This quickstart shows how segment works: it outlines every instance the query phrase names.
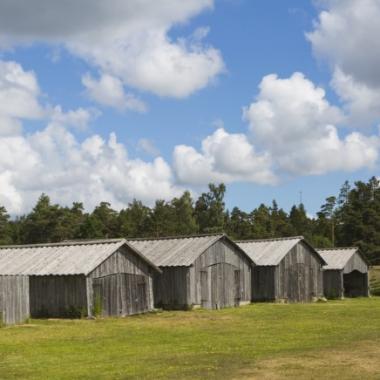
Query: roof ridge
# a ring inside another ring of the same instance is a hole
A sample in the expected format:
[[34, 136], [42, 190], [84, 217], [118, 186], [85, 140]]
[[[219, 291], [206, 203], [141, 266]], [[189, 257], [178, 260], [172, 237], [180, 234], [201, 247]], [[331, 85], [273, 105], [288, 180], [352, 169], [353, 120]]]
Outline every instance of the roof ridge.
[[174, 240], [187, 239], [206, 237], [215, 237], [219, 236], [222, 237], [227, 235], [224, 233], [210, 233], [208, 234], [203, 234], [183, 235], [172, 236], [158, 237], [152, 237], [128, 238], [124, 239], [128, 242], [129, 241], [144, 241], [163, 240]]
[[314, 248], [318, 251], [325, 251], [342, 250], [350, 250], [354, 249], [357, 250], [360, 248], [356, 246], [352, 246], [350, 247], [341, 247], [325, 248]]
[[304, 240], [304, 237], [301, 235], [297, 236], [287, 237], [274, 238], [258, 239], [239, 240], [235, 240], [236, 243], [241, 243], [258, 242], [264, 242], [275, 241], [294, 240], [299, 239]]
[[112, 238], [110, 239], [100, 239], [78, 240], [69, 240], [60, 242], [48, 243], [25, 244], [11, 245], [0, 245], [0, 249], [32, 248], [43, 247], [65, 246], [84, 245], [88, 245], [107, 244], [116, 243], [125, 241], [125, 238]]

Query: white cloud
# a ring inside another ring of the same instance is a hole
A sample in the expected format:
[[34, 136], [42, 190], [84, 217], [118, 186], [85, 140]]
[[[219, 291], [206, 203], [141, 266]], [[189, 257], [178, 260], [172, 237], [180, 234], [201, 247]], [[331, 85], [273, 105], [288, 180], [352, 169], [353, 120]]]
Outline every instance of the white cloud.
[[196, 185], [203, 185], [212, 182], [217, 182], [222, 181], [227, 183], [238, 181], [246, 181], [264, 184], [271, 184], [275, 183], [276, 179], [271, 170], [271, 160], [269, 154], [258, 154], [250, 143], [244, 134], [229, 134], [222, 127], [202, 141], [202, 145], [201, 152], [196, 151], [193, 147], [184, 145], [179, 145], [175, 147], [173, 155], [174, 169], [178, 178], [181, 183]]
[[353, 76], [355, 79], [370, 85], [374, 84], [380, 86], [380, 57], [378, 53], [380, 50], [380, 24], [378, 21], [380, 17], [380, 4], [378, 0], [325, 0], [321, 3], [326, 6], [321, 12], [312, 32], [306, 35], [311, 42], [315, 53], [320, 57], [327, 58], [335, 68], [336, 64], [346, 73]]
[[102, 200], [108, 201], [116, 208], [125, 207], [133, 198], [137, 198], [149, 204], [153, 203], [156, 198], [168, 199], [181, 193], [182, 189], [174, 185], [171, 168], [160, 156], [151, 162], [147, 162], [137, 159], [129, 159], [126, 149], [122, 144], [118, 143], [115, 135], [111, 134], [108, 141], [97, 135], [89, 137], [81, 143], [68, 131], [63, 127], [56, 125], [51, 125], [44, 129], [27, 136], [0, 137], [0, 189], [0, 204], [4, 205], [12, 214], [19, 214], [30, 209], [43, 191], [50, 195], [52, 200], [61, 204], [69, 204], [74, 201], [82, 201], [87, 209], [91, 209]]
[[150, 140], [146, 138], [143, 138], [139, 140], [137, 144], [137, 149], [151, 156], [159, 156], [160, 154], [160, 152], [158, 148], [154, 145], [153, 141]]
[[115, 77], [108, 74], [102, 74], [98, 81], [88, 73], [82, 77], [82, 82], [86, 89], [89, 97], [100, 104], [115, 108], [121, 111], [126, 110], [131, 110], [139, 112], [145, 112], [147, 108], [143, 101], [139, 99], [131, 93], [125, 93], [122, 81]]
[[349, 123], [355, 126], [370, 126], [380, 121], [380, 101], [376, 99], [380, 89], [380, 41], [378, 37], [380, 33], [380, 2], [376, 0], [324, 0], [321, 4], [325, 7], [321, 12], [312, 32], [308, 33], [307, 37], [311, 43], [316, 56], [327, 60], [330, 64], [334, 73], [333, 77], [332, 86], [340, 97], [349, 116]]
[[44, 111], [37, 100], [40, 95], [40, 90], [34, 73], [30, 71], [25, 71], [18, 63], [11, 61], [4, 61], [0, 60], [0, 136], [10, 136], [19, 133], [22, 129], [22, 125], [18, 119], [20, 118], [36, 120], [43, 117]]
[[75, 110], [70, 110], [66, 112], [63, 111], [61, 106], [55, 106], [55, 107], [47, 111], [47, 113], [51, 121], [50, 122], [55, 124], [62, 125], [66, 127], [72, 127], [76, 128], [80, 130], [85, 130], [88, 126], [89, 123], [100, 115], [99, 111], [95, 109], [89, 109], [79, 108]]
[[[171, 168], [160, 156], [148, 163], [138, 159], [129, 159], [125, 146], [117, 142], [116, 135], [111, 134], [108, 140], [96, 135], [91, 135], [81, 143], [67, 127], [85, 129], [90, 121], [98, 115], [97, 111], [80, 108], [73, 110], [63, 111], [60, 106], [50, 107], [41, 106], [38, 100], [40, 92], [34, 73], [24, 71], [17, 63], [0, 61], [0, 205], [4, 205], [13, 215], [29, 211], [42, 191], [48, 193], [54, 201], [63, 204], [69, 204], [74, 201], [82, 201], [87, 208], [92, 208], [101, 200], [109, 201], [117, 208], [123, 207], [135, 197], [150, 204], [157, 198], [169, 199], [180, 194], [181, 190], [174, 182]], [[41, 118], [48, 125], [43, 129], [27, 134], [22, 131], [22, 120]]]
[[213, 7], [213, 0], [163, 0], [159, 1], [139, 0], [126, 1], [122, 0], [111, 0], [106, 2], [99, 0], [84, 0], [80, 2], [71, 1], [63, 3], [41, 0], [30, 3], [20, 0], [15, 0], [2, 5], [0, 16], [0, 41], [4, 46], [41, 41], [64, 46], [74, 54], [81, 57], [100, 69], [103, 73], [117, 78], [127, 85], [162, 96], [177, 97], [185, 97], [209, 84], [219, 74], [223, 71], [224, 65], [220, 52], [202, 42], [207, 33], [207, 28], [199, 29], [194, 35], [187, 38], [173, 39], [168, 35], [173, 26], [187, 22], [196, 15]]
[[259, 86], [260, 92], [255, 101], [244, 109], [244, 118], [249, 122], [252, 135], [256, 142], [270, 153], [277, 167], [290, 173], [300, 175], [321, 174], [332, 171], [341, 170], [353, 171], [363, 167], [371, 167], [377, 161], [378, 155], [379, 141], [378, 137], [367, 137], [356, 132], [350, 134], [340, 139], [336, 125], [341, 123], [344, 119], [339, 109], [329, 104], [325, 97], [325, 91], [321, 88], [316, 86], [301, 73], [295, 73], [289, 78], [281, 79], [274, 75], [265, 76]]
[[343, 107], [347, 114], [350, 126], [357, 127], [365, 127], [380, 123], [380, 88], [369, 87], [363, 82], [356, 81], [353, 76], [345, 74], [338, 66], [334, 71], [331, 85], [336, 93], [338, 94], [343, 103]]

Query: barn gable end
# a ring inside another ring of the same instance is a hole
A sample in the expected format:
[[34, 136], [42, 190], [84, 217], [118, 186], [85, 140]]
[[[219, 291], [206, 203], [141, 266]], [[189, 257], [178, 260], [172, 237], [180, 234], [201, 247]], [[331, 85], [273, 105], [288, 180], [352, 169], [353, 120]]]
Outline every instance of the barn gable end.
[[318, 251], [328, 264], [324, 268], [324, 292], [327, 298], [341, 298], [346, 297], [369, 296], [368, 272], [369, 268], [369, 264], [358, 248], [354, 247], [347, 248], [318, 249]]
[[305, 241], [303, 237], [291, 237], [287, 238], [241, 241], [237, 243], [251, 258], [256, 264], [253, 270], [252, 281], [252, 301], [272, 301], [274, 300], [289, 302], [308, 302], [323, 295], [323, 290], [322, 265], [325, 263], [322, 257]]
[[195, 306], [201, 306], [207, 308], [220, 308], [228, 306], [236, 306], [244, 302], [250, 302], [250, 267], [253, 261], [234, 242], [224, 235], [203, 235], [199, 236], [193, 236], [169, 238], [129, 240], [129, 243], [135, 247], [156, 264], [163, 272], [161, 276], [155, 276], [155, 298], [158, 306], [171, 309], [188, 308]]

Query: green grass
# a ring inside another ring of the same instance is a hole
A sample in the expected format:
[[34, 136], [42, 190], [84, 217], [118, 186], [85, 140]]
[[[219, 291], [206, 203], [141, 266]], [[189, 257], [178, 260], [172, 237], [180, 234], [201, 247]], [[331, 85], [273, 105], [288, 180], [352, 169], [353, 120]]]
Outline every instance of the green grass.
[[380, 296], [380, 266], [373, 266], [370, 271], [370, 282], [371, 294], [375, 295]]
[[[348, 349], [352, 352], [364, 342], [373, 342], [380, 347], [380, 298], [375, 297], [368, 299], [357, 299], [310, 304], [254, 304], [240, 308], [215, 311], [198, 310], [186, 312], [162, 312], [120, 319], [88, 320], [31, 320], [29, 324], [0, 329], [0, 379], [128, 379], [132, 378], [153, 379], [176, 379], [239, 378], [243, 375], [253, 379], [255, 371], [268, 359], [300, 358], [307, 354], [318, 357], [320, 353]], [[298, 371], [299, 362], [287, 365], [287, 359], [278, 371]], [[376, 379], [376, 369], [371, 369]]]

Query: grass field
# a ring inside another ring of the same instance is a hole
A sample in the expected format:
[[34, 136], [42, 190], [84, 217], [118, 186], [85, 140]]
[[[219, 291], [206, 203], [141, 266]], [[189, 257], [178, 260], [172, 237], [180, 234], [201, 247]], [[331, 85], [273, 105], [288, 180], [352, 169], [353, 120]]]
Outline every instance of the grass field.
[[197, 310], [188, 312], [164, 312], [119, 319], [89, 320], [33, 320], [27, 325], [0, 328], [0, 379], [128, 379], [132, 378], [153, 379], [230, 379], [280, 379], [286, 377], [302, 379], [380, 379], [380, 297], [311, 304], [255, 304], [239, 308], [216, 311]]

